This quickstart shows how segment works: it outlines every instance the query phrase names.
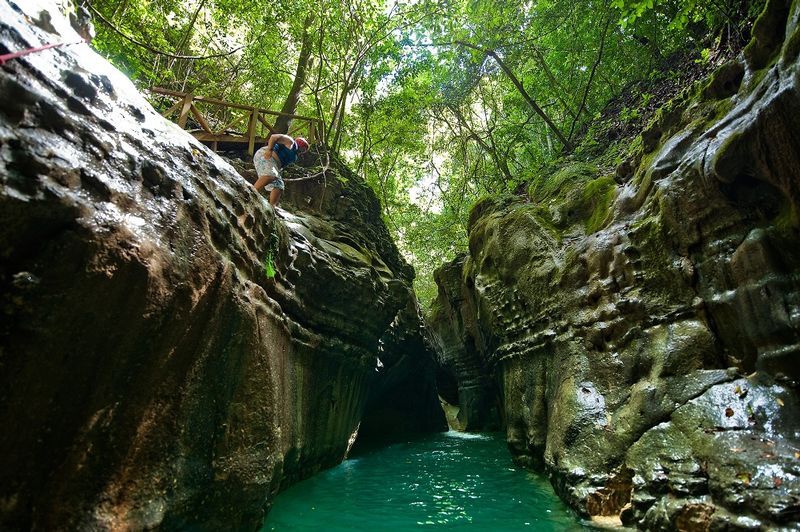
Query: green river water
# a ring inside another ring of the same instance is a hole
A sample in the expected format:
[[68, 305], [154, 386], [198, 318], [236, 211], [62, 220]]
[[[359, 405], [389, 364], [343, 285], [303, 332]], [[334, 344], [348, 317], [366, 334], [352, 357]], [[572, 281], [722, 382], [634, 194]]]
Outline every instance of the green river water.
[[513, 465], [502, 434], [475, 435], [450, 432], [365, 452], [290, 488], [276, 498], [262, 531], [369, 531], [444, 530], [497, 531], [527, 530], [548, 531], [582, 530], [577, 519], [556, 496], [545, 478], [517, 468]]

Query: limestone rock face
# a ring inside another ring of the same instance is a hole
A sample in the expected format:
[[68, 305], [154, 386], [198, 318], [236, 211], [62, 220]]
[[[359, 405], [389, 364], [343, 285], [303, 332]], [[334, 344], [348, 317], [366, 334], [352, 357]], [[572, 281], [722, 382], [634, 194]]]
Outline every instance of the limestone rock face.
[[[366, 409], [362, 417], [358, 441], [374, 445], [394, 441], [405, 441], [414, 435], [448, 430], [443, 410], [437, 398], [436, 365], [434, 351], [416, 300], [409, 300], [407, 306], [397, 316], [380, 341], [378, 366], [375, 371], [376, 385], [371, 388]], [[418, 356], [425, 352], [429, 356]]]
[[475, 296], [469, 278], [465, 284], [463, 276], [467, 257], [461, 256], [451, 263], [444, 265], [434, 273], [439, 292], [430, 321], [431, 330], [439, 365], [438, 387], [443, 399], [453, 405], [458, 405], [458, 412], [452, 423], [456, 429], [470, 431], [497, 430], [501, 427], [497, 385], [493, 378], [485, 356], [491, 347], [477, 319], [478, 315]]
[[703, 89], [677, 99], [664, 109], [628, 162], [632, 178], [619, 184], [582, 163], [563, 170], [561, 191], [545, 198], [487, 200], [474, 207], [470, 222], [470, 253], [440, 271], [435, 333], [444, 348], [440, 356], [477, 369], [464, 383], [498, 381], [510, 448], [519, 463], [547, 470], [559, 494], [583, 515], [603, 517], [646, 529], [746, 530], [800, 526], [800, 426], [797, 385], [800, 350], [800, 134], [799, 2], [771, 1], [753, 31], [756, 37], [740, 63], [726, 66]]
[[[417, 325], [398, 317], [413, 303], [412, 270], [401, 258], [380, 219], [379, 203], [370, 190], [322, 151], [302, 161], [308, 168], [330, 163], [325, 172], [297, 187], [289, 183], [285, 209], [273, 210], [232, 167], [154, 111], [128, 80], [83, 43], [49, 50], [9, 62], [0, 71], [0, 306], [0, 424], [0, 529], [78, 530], [90, 529], [243, 530], [258, 528], [272, 497], [281, 487], [341, 461], [372, 395], [380, 395], [383, 384], [379, 366], [401, 369], [392, 387], [407, 386], [428, 394], [413, 397], [421, 424], [441, 426], [441, 416], [425, 419], [439, 403], [429, 377], [415, 373], [431, 366], [424, 351], [408, 352], [409, 345], [394, 345], [393, 363], [380, 364], [382, 338], [415, 334]], [[0, 47], [16, 50], [53, 42], [76, 42], [80, 39], [50, 2], [1, 0]], [[263, 264], [273, 246], [277, 276], [268, 279]]]

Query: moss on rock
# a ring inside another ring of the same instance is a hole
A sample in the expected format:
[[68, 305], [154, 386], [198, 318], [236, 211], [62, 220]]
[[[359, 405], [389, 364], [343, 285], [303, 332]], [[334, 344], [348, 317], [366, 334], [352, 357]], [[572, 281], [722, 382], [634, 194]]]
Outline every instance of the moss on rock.
[[538, 207], [537, 212], [544, 222], [559, 233], [574, 225], [582, 223], [586, 232], [594, 232], [601, 228], [608, 219], [616, 188], [616, 183], [612, 176], [598, 177], [599, 169], [593, 164], [578, 162], [567, 165], [551, 175], [549, 179], [540, 179], [530, 185], [528, 193], [532, 201]]
[[584, 183], [596, 177], [598, 172], [597, 166], [593, 164], [581, 162], [577, 162], [566, 165], [554, 173], [547, 175], [541, 175], [529, 185], [528, 191], [528, 195], [531, 200], [536, 203], [542, 204], [547, 200], [551, 200], [563, 196], [564, 192], [568, 190], [578, 183]]
[[790, 19], [792, 23], [790, 26], [791, 35], [787, 39], [783, 49], [782, 58], [781, 63], [786, 66], [796, 61], [800, 52], [800, 24], [798, 24], [798, 19], [800, 19], [800, 3], [798, 0], [794, 0], [790, 9]]
[[[479, 356], [501, 381], [509, 446], [518, 464], [546, 468], [559, 495], [582, 514], [616, 514], [625, 525], [649, 529], [740, 529], [797, 528], [796, 483], [784, 476], [795, 459], [797, 389], [780, 384], [797, 380], [796, 359], [800, 351], [798, 251], [798, 113], [800, 98], [795, 58], [800, 42], [794, 31], [800, 17], [793, 15], [781, 62], [770, 30], [780, 39], [786, 3], [770, 1], [748, 52], [748, 62], [727, 63], [709, 80], [684, 91], [656, 114], [646, 134], [628, 143], [626, 157], [608, 149], [626, 165], [616, 174], [623, 186], [617, 186], [605, 165], [611, 155], [576, 152], [561, 168], [539, 175], [528, 187], [529, 203], [485, 203], [469, 245], [473, 260], [465, 267], [463, 299], [474, 302], [474, 320], [487, 347]], [[747, 382], [735, 379], [755, 371], [759, 376]]]
[[768, 0], [764, 10], [753, 25], [753, 37], [744, 50], [744, 55], [749, 67], [754, 70], [759, 70], [768, 66], [776, 57], [785, 39], [785, 29], [789, 12], [790, 4], [788, 0]]
[[473, 228], [479, 219], [492, 212], [502, 209], [520, 199], [510, 195], [503, 196], [486, 196], [480, 199], [474, 204], [470, 210], [468, 217], [467, 232], [471, 233]]
[[587, 184], [583, 192], [584, 205], [591, 206], [591, 214], [585, 223], [585, 228], [588, 233], [592, 233], [601, 229], [607, 222], [611, 213], [611, 208], [616, 192], [616, 183], [613, 178], [607, 176], [595, 180]]
[[729, 98], [738, 92], [742, 82], [745, 72], [744, 66], [738, 61], [730, 61], [719, 68], [705, 86], [701, 94], [704, 98], [716, 100]]

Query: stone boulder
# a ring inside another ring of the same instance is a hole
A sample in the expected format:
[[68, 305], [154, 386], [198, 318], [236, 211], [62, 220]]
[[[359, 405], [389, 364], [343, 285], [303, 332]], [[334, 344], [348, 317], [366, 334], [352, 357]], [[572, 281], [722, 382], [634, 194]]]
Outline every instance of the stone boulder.
[[[379, 392], [381, 344], [413, 300], [413, 270], [403, 261], [381, 221], [376, 195], [323, 150], [308, 156], [305, 166], [328, 166], [324, 174], [304, 182], [302, 201], [275, 210], [227, 163], [156, 113], [127, 79], [85, 44], [71, 44], [14, 59], [0, 69], [0, 306], [0, 424], [0, 528], [54, 530], [137, 529], [248, 530], [258, 529], [273, 496], [283, 487], [344, 459], [371, 396]], [[51, 2], [1, 0], [0, 5], [0, 50], [8, 52], [55, 42], [81, 41]], [[429, 394], [413, 398], [425, 417], [439, 402], [427, 376], [406, 370], [392, 385]], [[425, 351], [399, 353], [425, 371]], [[264, 267], [271, 254], [277, 274], [269, 278]]]

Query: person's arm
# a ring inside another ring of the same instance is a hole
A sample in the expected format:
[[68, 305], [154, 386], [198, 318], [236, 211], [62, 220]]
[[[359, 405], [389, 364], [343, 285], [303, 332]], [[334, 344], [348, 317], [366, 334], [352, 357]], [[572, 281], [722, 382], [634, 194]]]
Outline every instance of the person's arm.
[[274, 134], [269, 137], [267, 148], [267, 153], [264, 155], [269, 159], [272, 155], [273, 149], [276, 142], [278, 142], [284, 145], [288, 148], [291, 148], [294, 142], [293, 138], [287, 135], [281, 134]]
[[276, 138], [275, 140], [276, 134], [275, 136], [274, 134], [269, 137], [267, 145], [267, 149], [263, 156], [267, 159], [268, 159], [272, 158], [274, 143], [275, 145]]

